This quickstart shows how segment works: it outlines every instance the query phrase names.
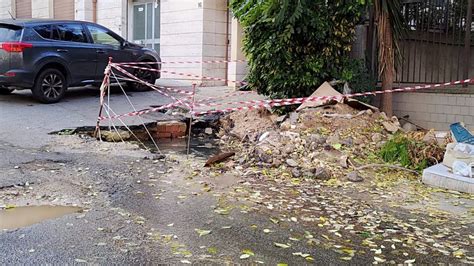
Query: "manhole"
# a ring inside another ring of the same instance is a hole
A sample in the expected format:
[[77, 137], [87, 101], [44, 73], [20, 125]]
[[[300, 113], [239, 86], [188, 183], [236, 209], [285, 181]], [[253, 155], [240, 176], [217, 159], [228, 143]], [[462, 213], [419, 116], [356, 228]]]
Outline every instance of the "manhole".
[[0, 230], [5, 229], [14, 229], [29, 226], [33, 224], [39, 223], [43, 221], [60, 217], [69, 214], [81, 212], [82, 208], [78, 207], [68, 206], [24, 206], [22, 207], [18, 207], [7, 209], [0, 210]]

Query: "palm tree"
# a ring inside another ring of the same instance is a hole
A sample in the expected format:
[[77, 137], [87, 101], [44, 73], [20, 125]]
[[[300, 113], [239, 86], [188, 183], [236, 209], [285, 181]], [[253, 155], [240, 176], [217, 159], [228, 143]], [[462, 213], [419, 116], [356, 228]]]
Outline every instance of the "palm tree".
[[[395, 70], [396, 64], [396, 56], [399, 55], [399, 50], [398, 41], [402, 34], [404, 27], [401, 12], [401, 5], [400, 0], [374, 0], [374, 13], [376, 21], [378, 48], [379, 49], [378, 56], [379, 74], [382, 80], [382, 89], [385, 90], [392, 89], [396, 72]], [[393, 116], [392, 99], [392, 93], [382, 94], [382, 102], [381, 106], [382, 110], [389, 116]]]

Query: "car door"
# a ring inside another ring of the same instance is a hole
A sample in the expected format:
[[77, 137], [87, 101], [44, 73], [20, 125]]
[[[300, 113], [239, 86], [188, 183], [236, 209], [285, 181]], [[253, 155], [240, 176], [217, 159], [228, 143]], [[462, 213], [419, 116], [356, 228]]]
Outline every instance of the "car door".
[[85, 26], [93, 43], [97, 53], [97, 61], [96, 76], [99, 81], [102, 78], [110, 57], [113, 62], [118, 63], [129, 62], [133, 61], [132, 59], [137, 52], [126, 45], [126, 42], [120, 37], [111, 31], [105, 28], [95, 24], [85, 24]]
[[92, 44], [89, 39], [85, 29], [81, 23], [76, 23], [73, 22], [69, 23], [62, 23], [54, 24], [52, 38], [54, 41], [52, 49], [68, 63], [68, 67], [70, 74], [70, 78], [69, 80], [72, 85], [77, 85], [89, 81], [94, 80], [97, 61], [96, 60], [96, 52]]

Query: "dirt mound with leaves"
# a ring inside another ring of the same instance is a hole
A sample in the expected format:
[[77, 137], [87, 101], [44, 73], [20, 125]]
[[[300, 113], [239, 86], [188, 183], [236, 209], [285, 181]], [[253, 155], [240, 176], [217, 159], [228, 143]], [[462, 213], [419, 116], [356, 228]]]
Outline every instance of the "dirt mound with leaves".
[[[437, 162], [442, 156], [444, 149], [437, 143], [435, 138], [423, 140], [428, 134], [424, 132], [415, 134], [406, 134], [396, 117], [389, 118], [382, 112], [369, 108], [362, 110], [353, 108], [342, 102], [314, 108], [309, 108], [280, 117], [265, 110], [261, 111], [256, 110], [236, 112], [224, 117], [221, 122], [222, 128], [220, 133], [222, 144], [227, 148], [237, 151], [236, 162], [245, 167], [255, 166], [277, 168], [281, 170], [282, 174], [295, 178], [305, 178], [327, 180], [333, 177], [345, 176], [352, 181], [363, 181], [361, 177], [354, 171], [364, 167], [381, 166], [373, 163], [382, 164], [381, 149], [396, 136], [404, 136], [415, 143], [427, 143], [422, 147], [416, 144], [410, 145], [408, 154], [417, 154], [418, 149], [422, 149], [426, 155], [433, 158], [430, 162]], [[391, 158], [394, 168], [399, 170], [410, 165], [398, 165], [396, 158]], [[391, 155], [389, 150], [387, 154], [397, 158], [396, 150]]]
[[[199, 173], [220, 180], [227, 180], [227, 175], [239, 184], [233, 192], [222, 194], [216, 211], [237, 209], [242, 213], [257, 212], [269, 217], [262, 233], [264, 239], [272, 233], [271, 227], [283, 232], [289, 229], [290, 236], [268, 244], [279, 248], [290, 249], [294, 256], [304, 256], [300, 262], [317, 260], [317, 249], [340, 254], [339, 263], [350, 261], [354, 264], [406, 264], [453, 263], [470, 263], [474, 261], [472, 228], [474, 219], [471, 212], [474, 196], [428, 187], [420, 182], [420, 171], [423, 167], [441, 160], [445, 149], [433, 132], [421, 131], [405, 132], [396, 117], [389, 117], [373, 108], [357, 108], [345, 103], [331, 103], [324, 106], [311, 107], [283, 116], [278, 116], [267, 111], [243, 111], [230, 114], [222, 118], [220, 135], [222, 149], [236, 152], [231, 160], [224, 163], [217, 163]], [[254, 225], [257, 235], [260, 226]], [[242, 206], [243, 201], [250, 205]]]

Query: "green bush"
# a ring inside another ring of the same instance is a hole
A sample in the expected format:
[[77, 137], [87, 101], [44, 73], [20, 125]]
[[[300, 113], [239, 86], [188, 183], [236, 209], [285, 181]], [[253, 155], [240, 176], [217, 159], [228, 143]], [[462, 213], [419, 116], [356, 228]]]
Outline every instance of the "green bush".
[[243, 26], [245, 34], [244, 41], [244, 49], [249, 61], [249, 73], [247, 79], [251, 87], [266, 95], [274, 98], [281, 97], [298, 97], [310, 95], [322, 82], [334, 79], [340, 79], [344, 76], [351, 76], [351, 69], [347, 68], [348, 57], [355, 34], [355, 27], [360, 19], [365, 7], [365, 0], [356, 0], [352, 1], [338, 0], [231, 0], [231, 8], [233, 13]]
[[381, 147], [380, 154], [383, 160], [390, 163], [397, 163], [408, 168], [420, 171], [432, 165], [436, 164], [443, 159], [445, 149], [436, 142], [438, 141], [423, 141], [424, 134], [420, 135], [416, 133], [411, 134], [395, 134]]

